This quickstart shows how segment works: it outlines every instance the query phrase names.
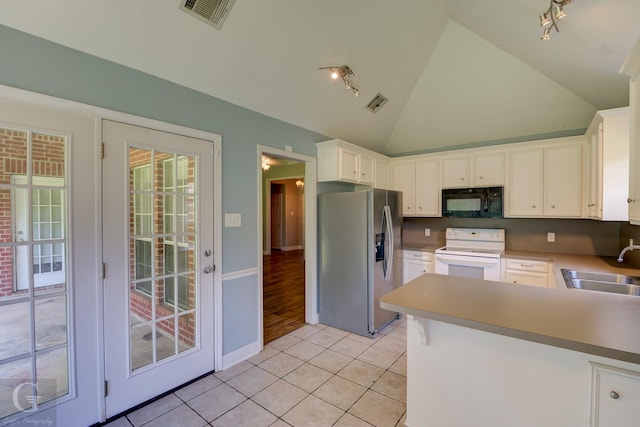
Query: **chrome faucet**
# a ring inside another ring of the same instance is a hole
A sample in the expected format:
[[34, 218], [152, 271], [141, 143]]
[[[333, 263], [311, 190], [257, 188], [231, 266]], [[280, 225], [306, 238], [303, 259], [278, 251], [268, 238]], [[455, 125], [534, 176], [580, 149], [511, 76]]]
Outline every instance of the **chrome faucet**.
[[623, 262], [624, 255], [627, 251], [631, 250], [632, 251], [635, 249], [640, 249], [640, 245], [630, 245], [622, 249], [617, 259], [618, 262]]

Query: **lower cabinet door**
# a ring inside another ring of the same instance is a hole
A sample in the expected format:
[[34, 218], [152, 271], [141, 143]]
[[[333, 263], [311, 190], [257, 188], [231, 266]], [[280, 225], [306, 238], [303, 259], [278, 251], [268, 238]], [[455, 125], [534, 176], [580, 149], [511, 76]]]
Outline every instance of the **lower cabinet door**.
[[640, 425], [640, 373], [593, 363], [592, 398], [592, 427], [636, 427]]

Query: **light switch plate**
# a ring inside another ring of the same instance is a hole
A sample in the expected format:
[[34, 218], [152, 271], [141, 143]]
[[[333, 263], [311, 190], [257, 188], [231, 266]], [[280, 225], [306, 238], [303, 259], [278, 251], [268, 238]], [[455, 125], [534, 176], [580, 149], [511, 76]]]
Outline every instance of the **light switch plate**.
[[548, 232], [547, 235], [547, 242], [555, 242], [555, 233], [552, 232]]
[[241, 225], [241, 214], [239, 213], [227, 213], [229, 214], [225, 214], [225, 227], [240, 227]]
[[425, 237], [430, 237], [430, 228], [425, 228]]

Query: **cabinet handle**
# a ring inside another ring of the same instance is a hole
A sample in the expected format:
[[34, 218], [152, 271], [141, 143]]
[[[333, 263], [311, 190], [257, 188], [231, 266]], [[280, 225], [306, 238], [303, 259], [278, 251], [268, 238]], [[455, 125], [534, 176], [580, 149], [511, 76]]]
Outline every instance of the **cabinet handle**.
[[551, 205], [551, 208], [554, 209], [555, 209], [556, 206], [555, 205]]
[[531, 264], [530, 264], [520, 264], [521, 267], [526, 268], [531, 268], [535, 266]]
[[479, 180], [482, 180], [483, 178], [483, 176], [479, 176]]
[[461, 181], [465, 181], [463, 180], [466, 178], [462, 177], [460, 179]]
[[635, 203], [635, 199], [627, 198], [627, 203]]
[[615, 400], [619, 398], [620, 397], [618, 393], [615, 391], [611, 391], [609, 394], [610, 397]]
[[422, 210], [423, 209], [422, 206], [419, 206], [419, 209]]
[[532, 208], [535, 209], [536, 207], [536, 205], [532, 205]]

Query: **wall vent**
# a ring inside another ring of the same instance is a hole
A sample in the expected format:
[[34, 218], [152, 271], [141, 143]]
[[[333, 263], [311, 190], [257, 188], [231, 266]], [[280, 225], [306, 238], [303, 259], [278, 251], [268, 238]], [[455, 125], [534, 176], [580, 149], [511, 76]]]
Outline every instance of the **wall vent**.
[[235, 2], [235, 0], [180, 0], [180, 8], [186, 12], [202, 21], [207, 23], [220, 30], [230, 10]]
[[372, 112], [375, 113], [385, 104], [387, 103], [388, 99], [378, 92], [375, 97], [367, 104], [366, 108]]

